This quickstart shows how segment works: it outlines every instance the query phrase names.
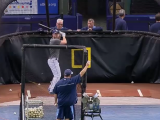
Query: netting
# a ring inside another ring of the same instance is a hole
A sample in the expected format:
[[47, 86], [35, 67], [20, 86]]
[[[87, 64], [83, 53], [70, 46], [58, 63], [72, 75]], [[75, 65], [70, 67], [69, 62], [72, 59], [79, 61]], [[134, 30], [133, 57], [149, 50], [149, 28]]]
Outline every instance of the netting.
[[[20, 117], [23, 117], [23, 113], [26, 120], [31, 119], [35, 119], [39, 118], [43, 120], [51, 120], [56, 119], [57, 108], [58, 107], [54, 105], [54, 95], [49, 93], [48, 89], [54, 76], [50, 67], [51, 67], [49, 62], [48, 61], [50, 55], [49, 51], [51, 48], [54, 49], [52, 46], [44, 45], [27, 45], [31, 47], [25, 48], [23, 49], [22, 66], [22, 95], [21, 99], [22, 105], [21, 103]], [[60, 51], [60, 54], [58, 62], [59, 63], [53, 62], [52, 63], [52, 68], [54, 68], [59, 65], [61, 72], [61, 77], [62, 79], [64, 74], [63, 74], [65, 69], [70, 69], [74, 72], [72, 76], [78, 75], [86, 61], [86, 56], [87, 52], [83, 50], [86, 47], [76, 46], [61, 46], [59, 47]], [[82, 79], [82, 84], [78, 84], [77, 87], [77, 91], [78, 101], [76, 105], [75, 103], [75, 120], [80, 120], [82, 119], [81, 114], [82, 106], [81, 102], [82, 94], [85, 91], [86, 77], [85, 75]], [[25, 96], [25, 98], [23, 101], [23, 96]], [[55, 67], [53, 64], [57, 64]]]

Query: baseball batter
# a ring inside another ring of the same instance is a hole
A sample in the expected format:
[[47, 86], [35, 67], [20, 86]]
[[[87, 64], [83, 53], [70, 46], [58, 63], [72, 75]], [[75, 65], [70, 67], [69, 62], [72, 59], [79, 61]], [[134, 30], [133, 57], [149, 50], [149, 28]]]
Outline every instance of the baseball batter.
[[[48, 64], [54, 76], [48, 89], [48, 90], [50, 94], [54, 94], [53, 91], [55, 84], [60, 80], [61, 76], [61, 72], [58, 60], [59, 60], [60, 49], [50, 49], [49, 52], [50, 50], [50, 55], [48, 60]], [[62, 45], [67, 44], [67, 41], [65, 35], [66, 37], [66, 34], [62, 32], [55, 30], [57, 31], [53, 31], [52, 34], [52, 38], [50, 40], [50, 45]], [[60, 40], [61, 36], [61, 34], [63, 38], [64, 39]]]

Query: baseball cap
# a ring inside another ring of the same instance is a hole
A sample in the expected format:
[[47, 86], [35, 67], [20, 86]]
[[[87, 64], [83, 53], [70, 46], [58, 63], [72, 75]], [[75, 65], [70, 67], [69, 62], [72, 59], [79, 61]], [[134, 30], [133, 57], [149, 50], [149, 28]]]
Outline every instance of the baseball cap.
[[53, 29], [52, 34], [57, 33], [61, 33], [57, 30], [54, 30]]
[[66, 69], [64, 72], [65, 77], [66, 76], [68, 76], [74, 73], [69, 69]]

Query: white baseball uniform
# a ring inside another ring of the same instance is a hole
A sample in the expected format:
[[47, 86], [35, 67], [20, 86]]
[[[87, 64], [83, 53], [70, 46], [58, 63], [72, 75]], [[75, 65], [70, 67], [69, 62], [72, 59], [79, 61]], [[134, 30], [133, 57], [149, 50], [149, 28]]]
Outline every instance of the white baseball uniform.
[[[49, 52], [50, 50], [50, 56], [48, 60], [48, 64], [54, 76], [48, 89], [48, 91], [52, 94], [54, 94], [53, 91], [55, 84], [60, 80], [61, 76], [61, 72], [58, 60], [59, 60], [60, 49], [56, 49], [50, 48]], [[50, 41], [50, 45], [60, 45], [61, 41], [62, 40], [56, 39], [51, 38]]]

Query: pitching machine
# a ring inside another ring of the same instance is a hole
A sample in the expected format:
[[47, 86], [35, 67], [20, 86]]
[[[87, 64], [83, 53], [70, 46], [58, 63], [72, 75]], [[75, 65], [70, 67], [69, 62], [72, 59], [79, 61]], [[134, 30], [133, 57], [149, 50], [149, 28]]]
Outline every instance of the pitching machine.
[[92, 97], [88, 96], [85, 92], [83, 95], [82, 101], [83, 105], [83, 108], [84, 116], [88, 116], [92, 118], [92, 120], [93, 120], [93, 118], [98, 116], [102, 119], [100, 120], [103, 120], [101, 114], [100, 101], [98, 97], [98, 93], [97, 93], [93, 96]]

